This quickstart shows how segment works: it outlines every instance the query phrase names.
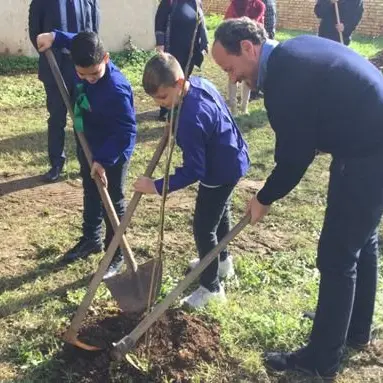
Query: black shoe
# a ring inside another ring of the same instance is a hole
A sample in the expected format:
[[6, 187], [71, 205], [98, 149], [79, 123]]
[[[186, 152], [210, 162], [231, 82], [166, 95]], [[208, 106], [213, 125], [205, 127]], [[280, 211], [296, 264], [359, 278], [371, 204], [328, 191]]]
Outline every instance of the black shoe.
[[103, 248], [102, 243], [94, 240], [88, 239], [84, 237], [81, 237], [79, 242], [71, 249], [64, 255], [63, 260], [65, 262], [72, 262], [78, 259], [87, 257], [91, 254], [102, 252]]
[[57, 181], [59, 177], [62, 170], [62, 166], [53, 166], [48, 172], [43, 175], [44, 180], [47, 182], [53, 182]]
[[307, 318], [311, 320], [314, 320], [315, 318], [315, 312], [307, 311], [303, 313], [303, 318]]
[[371, 345], [371, 341], [365, 342], [359, 342], [355, 340], [351, 339], [347, 339], [346, 344], [346, 346], [351, 348], [356, 351], [360, 352], [363, 351], [367, 351]]
[[120, 272], [122, 268], [124, 263], [124, 259], [122, 255], [120, 254], [116, 255], [115, 255], [108, 269], [103, 278], [103, 279], [107, 279], [112, 277], [119, 273]]
[[315, 367], [308, 357], [304, 355], [304, 348], [300, 350], [296, 352], [270, 352], [265, 354], [264, 358], [265, 364], [268, 369], [281, 372], [282, 371], [295, 371], [302, 372], [310, 376], [316, 377], [320, 377], [323, 381], [333, 381], [337, 375], [338, 365], [330, 369], [322, 371]]
[[251, 91], [250, 94], [249, 100], [252, 101], [259, 99], [264, 97], [262, 92], [260, 91]]
[[169, 112], [166, 108], [160, 108], [158, 119], [160, 121], [166, 121], [168, 120]]

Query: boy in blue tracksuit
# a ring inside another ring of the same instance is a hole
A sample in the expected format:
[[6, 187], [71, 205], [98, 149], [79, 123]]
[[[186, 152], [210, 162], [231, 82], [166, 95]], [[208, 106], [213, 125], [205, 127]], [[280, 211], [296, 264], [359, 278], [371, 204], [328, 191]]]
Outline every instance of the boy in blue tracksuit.
[[[183, 153], [183, 165], [170, 176], [169, 185], [169, 192], [176, 191], [196, 182], [200, 181], [196, 203], [193, 227], [194, 237], [200, 260], [230, 231], [230, 205], [232, 192], [241, 177], [245, 175], [249, 167], [249, 159], [247, 146], [224, 100], [213, 85], [207, 80], [193, 76], [186, 80], [180, 65], [174, 57], [167, 53], [161, 53], [150, 59], [145, 68], [143, 78], [143, 88], [162, 107], [171, 108], [173, 101], [178, 106], [184, 82], [186, 91], [181, 108], [176, 140]], [[182, 301], [193, 308], [203, 307], [211, 298], [225, 299], [225, 293], [218, 277], [226, 277], [234, 274], [232, 258], [225, 249], [220, 255], [220, 259], [211, 263], [201, 275], [199, 288]], [[135, 190], [145, 193], [162, 194], [163, 179], [154, 180], [141, 176], [134, 184]], [[190, 266], [195, 267], [199, 259], [191, 261]]]
[[[84, 258], [102, 250], [101, 231], [102, 223], [105, 213], [94, 179], [96, 172], [107, 187], [119, 219], [124, 213], [125, 206], [124, 197], [124, 190], [129, 161], [134, 149], [136, 134], [136, 124], [132, 90], [130, 85], [117, 67], [112, 63], [97, 34], [90, 32], [82, 32], [76, 35], [55, 30], [54, 32], [42, 34], [37, 37], [37, 45], [41, 53], [52, 46], [59, 49], [64, 48], [70, 50], [76, 73], [76, 103], [75, 108], [93, 156], [93, 163], [90, 169], [80, 145], [77, 145], [77, 153], [80, 164], [84, 190], [83, 235], [75, 246], [64, 255], [64, 260], [70, 262], [80, 258]], [[123, 265], [123, 256], [118, 248], [105, 278], [117, 273]], [[109, 219], [105, 216], [106, 229], [105, 246], [109, 245], [114, 233]]]

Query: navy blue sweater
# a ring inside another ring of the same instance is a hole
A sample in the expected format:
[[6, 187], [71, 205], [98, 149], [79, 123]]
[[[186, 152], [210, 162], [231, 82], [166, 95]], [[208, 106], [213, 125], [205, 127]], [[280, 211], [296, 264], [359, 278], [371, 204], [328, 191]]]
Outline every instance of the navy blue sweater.
[[[105, 75], [98, 81], [94, 84], [81, 80], [76, 76], [76, 83], [82, 82], [91, 108], [90, 112], [84, 111], [84, 133], [93, 155], [93, 160], [98, 162], [105, 166], [113, 166], [123, 155], [127, 160], [131, 156], [134, 148], [136, 136], [136, 124], [133, 94], [130, 84], [117, 67], [110, 60], [106, 67]], [[54, 45], [57, 48], [66, 48], [70, 50], [71, 42], [75, 34], [60, 32], [62, 31], [55, 31], [56, 35]]]
[[333, 41], [314, 36], [301, 36], [280, 44], [272, 51], [267, 64], [267, 75], [264, 86], [264, 100], [271, 126], [276, 135], [275, 158], [276, 165], [263, 188], [258, 194], [258, 198], [261, 203], [267, 205], [284, 196], [296, 186], [313, 160], [317, 150], [331, 154], [336, 158], [361, 157], [368, 156], [383, 150], [383, 75], [370, 62], [350, 49]]
[[[193, 76], [190, 79], [190, 87], [184, 98], [180, 114], [179, 123], [176, 139], [178, 146], [182, 149], [183, 159], [183, 166], [176, 169], [175, 174], [170, 176], [169, 185], [169, 192], [183, 188], [199, 180], [206, 186], [215, 186], [236, 183], [247, 171], [249, 167], [249, 161], [247, 145], [243, 138], [222, 97], [212, 83], [205, 79]], [[154, 182], [158, 193], [162, 195], [163, 178]]]

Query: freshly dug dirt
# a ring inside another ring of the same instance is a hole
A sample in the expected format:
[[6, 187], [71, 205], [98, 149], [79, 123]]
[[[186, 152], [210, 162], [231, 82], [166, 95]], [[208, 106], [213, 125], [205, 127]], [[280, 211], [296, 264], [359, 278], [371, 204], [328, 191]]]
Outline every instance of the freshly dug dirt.
[[[137, 369], [128, 363], [113, 363], [109, 352], [112, 347], [112, 343], [117, 341], [130, 332], [140, 320], [136, 318], [129, 318], [120, 313], [116, 316], [110, 316], [104, 315], [103, 319], [96, 320], [88, 319], [80, 331], [79, 337], [82, 341], [105, 348], [103, 351], [93, 352], [84, 351], [74, 347], [66, 345], [60, 357], [63, 363], [63, 370], [78, 374], [78, 382], [111, 382], [111, 375], [114, 381], [128, 382], [130, 377], [132, 382], [160, 382], [162, 377], [166, 376], [178, 382], [189, 382], [193, 371], [199, 362], [216, 363], [222, 361], [223, 357], [219, 347], [220, 339], [218, 325], [202, 318], [191, 315], [180, 310], [170, 310], [151, 328], [150, 355], [150, 364], [149, 372]], [[146, 351], [144, 338], [136, 346], [135, 355], [145, 357]]]

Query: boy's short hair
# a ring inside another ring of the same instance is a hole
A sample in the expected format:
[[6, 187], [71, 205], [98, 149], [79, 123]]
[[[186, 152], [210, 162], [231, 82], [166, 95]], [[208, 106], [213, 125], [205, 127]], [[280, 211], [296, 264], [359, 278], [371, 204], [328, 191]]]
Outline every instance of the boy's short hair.
[[93, 32], [81, 32], [76, 35], [72, 41], [71, 48], [71, 53], [72, 59], [75, 65], [80, 67], [85, 68], [95, 65], [100, 64], [104, 58], [106, 53], [102, 42], [97, 34]]
[[158, 91], [161, 86], [166, 87], [173, 87], [180, 78], [184, 78], [184, 74], [182, 69], [179, 63], [175, 57], [168, 53], [158, 53], [149, 60], [146, 64], [144, 70], [142, 84], [144, 89], [147, 94], [151, 95], [155, 95]]

